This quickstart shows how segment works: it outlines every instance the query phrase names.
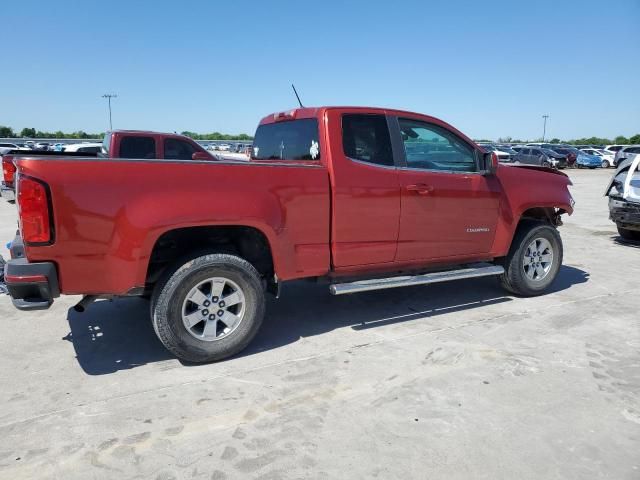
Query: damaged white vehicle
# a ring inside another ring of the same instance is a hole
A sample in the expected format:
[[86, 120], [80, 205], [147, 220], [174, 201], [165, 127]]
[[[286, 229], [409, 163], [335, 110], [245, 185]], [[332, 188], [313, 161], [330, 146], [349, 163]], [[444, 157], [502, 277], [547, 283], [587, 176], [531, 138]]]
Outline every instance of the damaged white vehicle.
[[629, 240], [635, 240], [640, 241], [640, 154], [636, 154], [626, 159], [619, 164], [617, 169], [607, 187], [605, 195], [609, 197], [609, 201], [610, 219], [615, 222], [619, 233], [622, 238]]

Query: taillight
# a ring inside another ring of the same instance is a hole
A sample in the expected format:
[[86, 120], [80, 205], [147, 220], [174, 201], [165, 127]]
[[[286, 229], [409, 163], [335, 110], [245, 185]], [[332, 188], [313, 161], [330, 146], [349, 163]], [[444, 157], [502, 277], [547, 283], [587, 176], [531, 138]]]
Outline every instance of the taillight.
[[5, 183], [9, 186], [13, 184], [15, 176], [16, 168], [11, 158], [3, 157], [2, 162], [3, 178]]
[[37, 244], [48, 243], [52, 241], [51, 224], [47, 188], [44, 184], [37, 180], [23, 176], [18, 176], [17, 197], [22, 235], [24, 241], [29, 244]]

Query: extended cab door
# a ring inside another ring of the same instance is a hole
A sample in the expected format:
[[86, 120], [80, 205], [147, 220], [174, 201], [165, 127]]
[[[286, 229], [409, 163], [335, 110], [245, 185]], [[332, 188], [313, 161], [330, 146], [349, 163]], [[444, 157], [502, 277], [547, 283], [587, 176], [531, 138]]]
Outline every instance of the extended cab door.
[[378, 114], [336, 109], [327, 110], [328, 140], [331, 153], [331, 161], [328, 165], [332, 189], [332, 261], [335, 268], [392, 263], [395, 257], [398, 237], [400, 210], [400, 189], [397, 169], [394, 162], [387, 119], [383, 111]]
[[480, 170], [480, 154], [472, 144], [444, 126], [413, 118], [396, 118], [395, 135], [404, 148], [404, 165], [398, 170], [401, 189], [401, 211], [399, 237], [396, 261], [402, 262], [479, 257], [491, 251], [498, 216], [500, 187], [497, 178], [492, 175], [484, 176]]

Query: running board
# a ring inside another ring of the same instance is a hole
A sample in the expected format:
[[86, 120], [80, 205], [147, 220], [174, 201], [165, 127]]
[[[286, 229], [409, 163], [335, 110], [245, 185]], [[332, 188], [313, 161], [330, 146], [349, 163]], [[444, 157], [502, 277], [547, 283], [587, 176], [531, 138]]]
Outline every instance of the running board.
[[476, 264], [476, 266], [467, 268], [416, 275], [364, 280], [347, 283], [330, 284], [330, 293], [334, 295], [348, 294], [366, 291], [436, 283], [472, 278], [500, 275], [504, 273], [504, 267], [491, 264]]

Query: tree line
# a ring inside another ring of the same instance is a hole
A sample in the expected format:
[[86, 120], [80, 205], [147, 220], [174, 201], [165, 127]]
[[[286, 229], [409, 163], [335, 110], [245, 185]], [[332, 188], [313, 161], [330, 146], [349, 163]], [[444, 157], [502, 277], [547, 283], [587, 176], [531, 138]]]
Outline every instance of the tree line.
[[19, 133], [15, 132], [11, 127], [0, 126], [0, 138], [45, 138], [68, 139], [89, 139], [102, 138], [105, 133], [88, 133], [83, 131], [79, 131], [68, 133], [60, 131], [50, 132], [37, 130], [33, 128], [23, 128]]
[[[89, 133], [82, 131], [71, 132], [71, 133], [59, 131], [51, 132], [37, 130], [33, 128], [24, 128], [18, 133], [14, 131], [11, 127], [4, 126], [0, 126], [0, 138], [31, 138], [35, 139], [39, 138], [56, 139], [100, 139], [104, 136], [104, 132], [98, 133]], [[202, 134], [188, 131], [184, 131], [180, 134], [190, 137], [195, 140], [251, 140], [254, 138], [246, 134], [232, 135], [217, 132]]]
[[[45, 138], [68, 139], [100, 139], [104, 136], [104, 132], [98, 133], [88, 133], [81, 130], [79, 131], [68, 133], [60, 131], [50, 132], [42, 131], [31, 128], [23, 128], [18, 135], [11, 127], [0, 126], [0, 138]], [[586, 145], [627, 144], [640, 144], [640, 133], [630, 137], [618, 136], [612, 139], [596, 137], [582, 138], [570, 140], [562, 140], [557, 137], [547, 141], [553, 144]], [[195, 140], [241, 140], [248, 141], [254, 138], [246, 134], [233, 135], [217, 132], [201, 134], [189, 131], [184, 131], [180, 133]], [[497, 138], [497, 143], [527, 143], [531, 141], [541, 142], [543, 139], [527, 140], [515, 139], [510, 136]], [[491, 140], [480, 139], [479, 142], [491, 142]]]

